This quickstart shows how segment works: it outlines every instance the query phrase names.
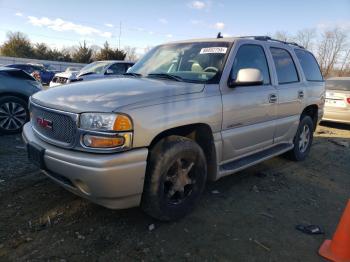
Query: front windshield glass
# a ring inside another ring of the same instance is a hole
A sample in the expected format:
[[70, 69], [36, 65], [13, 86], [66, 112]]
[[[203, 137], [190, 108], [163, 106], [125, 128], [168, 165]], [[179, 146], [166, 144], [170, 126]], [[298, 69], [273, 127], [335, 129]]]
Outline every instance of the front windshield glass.
[[93, 73], [98, 74], [103, 73], [105, 68], [111, 63], [109, 62], [94, 62], [87, 65], [81, 69], [80, 74]]
[[139, 75], [153, 77], [157, 75], [164, 76], [164, 74], [174, 76], [183, 81], [192, 82], [207, 82], [213, 79], [220, 74], [223, 68], [226, 54], [228, 53], [230, 44], [229, 42], [202, 42], [198, 43], [191, 43], [169, 44], [156, 47], [150, 51], [128, 71], [128, 73], [141, 74]]

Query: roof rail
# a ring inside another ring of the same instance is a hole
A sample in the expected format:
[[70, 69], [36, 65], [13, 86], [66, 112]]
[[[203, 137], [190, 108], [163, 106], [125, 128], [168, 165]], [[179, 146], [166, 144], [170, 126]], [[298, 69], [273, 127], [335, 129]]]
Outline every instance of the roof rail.
[[290, 45], [297, 46], [297, 47], [305, 49], [304, 47], [294, 42], [289, 42], [276, 39], [272, 38], [268, 36], [242, 36], [238, 38], [250, 38], [255, 40], [264, 41], [272, 41], [285, 44]]

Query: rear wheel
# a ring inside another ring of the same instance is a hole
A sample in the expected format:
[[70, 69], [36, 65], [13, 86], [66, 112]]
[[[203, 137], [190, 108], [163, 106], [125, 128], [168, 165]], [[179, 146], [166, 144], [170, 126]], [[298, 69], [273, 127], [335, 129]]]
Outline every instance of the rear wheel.
[[150, 153], [150, 155], [143, 193], [141, 206], [146, 213], [155, 218], [166, 221], [179, 219], [184, 216], [192, 210], [198, 201], [205, 186], [207, 175], [207, 168], [204, 153], [198, 144], [188, 138], [176, 136], [170, 136], [157, 143]]
[[301, 161], [305, 159], [309, 153], [312, 144], [313, 138], [313, 122], [310, 116], [304, 115], [300, 121], [298, 129], [296, 134], [294, 138], [294, 148], [290, 151], [288, 152], [288, 156], [293, 160], [297, 161]]
[[12, 134], [21, 132], [23, 126], [29, 119], [29, 113], [27, 103], [23, 99], [13, 96], [7, 96], [0, 98], [0, 133], [8, 134]]

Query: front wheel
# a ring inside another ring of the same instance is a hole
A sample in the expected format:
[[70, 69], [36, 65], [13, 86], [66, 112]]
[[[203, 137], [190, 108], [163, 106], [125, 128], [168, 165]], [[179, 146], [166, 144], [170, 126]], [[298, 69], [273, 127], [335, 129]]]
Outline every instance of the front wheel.
[[313, 122], [310, 116], [303, 116], [301, 120], [300, 121], [298, 129], [296, 134], [294, 138], [294, 147], [289, 153], [288, 151], [288, 156], [293, 160], [298, 161], [302, 161], [306, 158], [310, 151], [313, 139]]
[[193, 141], [187, 138], [178, 136], [170, 136], [157, 143], [150, 153], [141, 206], [146, 213], [157, 219], [167, 221], [179, 219], [191, 211], [197, 203], [205, 186], [207, 175], [207, 168], [205, 158], [203, 151], [199, 145]]

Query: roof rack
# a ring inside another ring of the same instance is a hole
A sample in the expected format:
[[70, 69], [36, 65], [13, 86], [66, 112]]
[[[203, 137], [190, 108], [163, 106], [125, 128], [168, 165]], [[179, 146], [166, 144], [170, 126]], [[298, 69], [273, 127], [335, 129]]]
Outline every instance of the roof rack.
[[285, 44], [290, 45], [297, 46], [297, 47], [305, 49], [304, 47], [294, 42], [289, 42], [276, 39], [272, 38], [268, 36], [242, 36], [238, 38], [250, 38], [255, 40], [264, 41], [272, 41]]

